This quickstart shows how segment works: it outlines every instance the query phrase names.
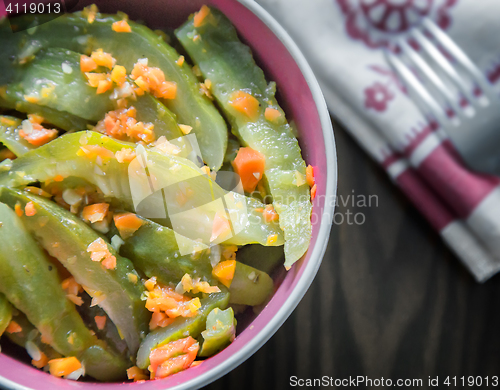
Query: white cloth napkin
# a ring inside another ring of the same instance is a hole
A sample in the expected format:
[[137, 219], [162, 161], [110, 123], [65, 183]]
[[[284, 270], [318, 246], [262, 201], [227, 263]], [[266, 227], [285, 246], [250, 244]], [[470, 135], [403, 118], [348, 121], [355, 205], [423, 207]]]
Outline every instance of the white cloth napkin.
[[308, 60], [319, 81], [331, 113], [345, 125], [347, 129], [373, 159], [383, 166], [392, 179], [414, 203], [478, 281], [483, 282], [500, 270], [500, 178], [473, 173], [466, 168], [457, 156], [449, 141], [437, 135], [438, 127], [429, 122], [407, 95], [384, 58], [381, 47], [403, 36], [426, 15], [432, 18], [470, 57], [496, 87], [500, 91], [500, 1], [496, 0], [256, 0], [278, 20], [296, 42]]

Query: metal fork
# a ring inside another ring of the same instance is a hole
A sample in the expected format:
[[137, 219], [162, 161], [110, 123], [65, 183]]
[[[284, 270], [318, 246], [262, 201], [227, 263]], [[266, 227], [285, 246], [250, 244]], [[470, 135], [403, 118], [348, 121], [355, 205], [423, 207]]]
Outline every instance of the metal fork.
[[[396, 43], [400, 49], [400, 56], [388, 50], [384, 51], [386, 58], [415, 99], [424, 115], [431, 114], [441, 127], [447, 134], [466, 163], [475, 170], [498, 174], [500, 170], [500, 100], [487, 79], [453, 40], [429, 19], [425, 18], [419, 27], [412, 29], [406, 37], [399, 39]], [[443, 53], [439, 46], [455, 60], [451, 62]], [[460, 104], [460, 93], [467, 104]], [[413, 40], [418, 46], [408, 44]], [[459, 91], [459, 94], [453, 93], [453, 88]], [[413, 71], [418, 71], [418, 77]]]

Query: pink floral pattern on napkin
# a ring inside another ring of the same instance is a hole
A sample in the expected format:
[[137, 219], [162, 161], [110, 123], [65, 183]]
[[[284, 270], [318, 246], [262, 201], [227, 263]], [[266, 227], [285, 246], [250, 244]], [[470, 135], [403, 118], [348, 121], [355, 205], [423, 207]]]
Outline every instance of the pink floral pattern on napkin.
[[[383, 55], [382, 48], [407, 36], [407, 32], [424, 17], [430, 18], [449, 34], [471, 58], [500, 92], [500, 48], [498, 44], [500, 3], [496, 0], [256, 0], [268, 9], [289, 32], [303, 51], [317, 76], [331, 111], [374, 160], [383, 166], [387, 173], [422, 213], [478, 281], [485, 281], [500, 270], [500, 178], [471, 171], [463, 162], [444, 132], [423, 113], [396, 80]], [[457, 90], [456, 99], [461, 99]]]
[[383, 84], [379, 82], [375, 82], [372, 86], [365, 89], [365, 107], [373, 109], [381, 112], [386, 110], [388, 102], [394, 98], [394, 96], [389, 89], [388, 86]]
[[426, 16], [432, 17], [441, 28], [446, 29], [450, 23], [450, 15], [448, 11], [459, 0], [336, 0], [345, 17], [346, 29], [349, 36], [354, 39], [363, 41], [370, 48], [377, 48], [385, 46], [390, 42], [394, 35], [406, 32], [411, 28], [419, 24], [422, 18]]

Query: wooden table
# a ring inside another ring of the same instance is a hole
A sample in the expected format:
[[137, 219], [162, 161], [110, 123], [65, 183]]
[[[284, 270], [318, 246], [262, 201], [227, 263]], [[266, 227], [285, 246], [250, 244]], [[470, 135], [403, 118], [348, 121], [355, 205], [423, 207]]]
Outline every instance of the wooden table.
[[232, 372], [210, 385], [207, 389], [289, 389], [291, 376], [305, 379], [328, 376], [338, 380], [360, 375], [375, 379], [422, 379], [424, 386], [414, 388], [428, 388], [428, 378], [439, 376], [440, 388], [446, 388], [443, 383], [447, 376], [457, 376], [457, 386], [463, 376], [484, 376], [492, 377], [500, 374], [500, 280], [498, 276], [482, 285], [477, 284], [428, 224], [390, 181], [384, 171], [371, 160], [338, 124], [334, 124], [339, 170], [338, 197], [345, 197], [353, 192], [357, 195], [378, 195], [378, 207], [362, 208], [340, 206], [337, 211], [345, 215], [348, 207], [352, 213], [363, 212], [367, 219], [363, 225], [334, 224], [323, 263], [310, 289], [291, 316], [274, 336], [254, 355]]

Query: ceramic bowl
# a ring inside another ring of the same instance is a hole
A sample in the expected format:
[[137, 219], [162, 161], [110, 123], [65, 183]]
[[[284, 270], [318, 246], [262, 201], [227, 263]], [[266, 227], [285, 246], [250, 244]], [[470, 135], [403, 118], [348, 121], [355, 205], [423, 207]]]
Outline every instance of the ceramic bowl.
[[[289, 120], [294, 122], [299, 134], [299, 141], [305, 161], [316, 168], [317, 195], [313, 203], [313, 227], [311, 245], [306, 255], [287, 272], [283, 271], [276, 278], [277, 289], [271, 300], [257, 316], [244, 319], [246, 326], [237, 336], [234, 342], [221, 352], [205, 361], [200, 365], [162, 380], [139, 383], [103, 383], [75, 382], [54, 377], [17, 360], [6, 351], [0, 355], [0, 385], [9, 389], [118, 390], [132, 387], [138, 390], [198, 388], [207, 385], [236, 367], [252, 355], [274, 334], [296, 307], [309, 287], [318, 270], [328, 242], [333, 212], [337, 181], [337, 161], [332, 127], [328, 111], [318, 84], [305, 58], [285, 31], [262, 7], [252, 0], [108, 0], [95, 2], [103, 12], [124, 11], [131, 19], [144, 21], [151, 28], [176, 27], [183, 23], [190, 14], [198, 10], [203, 3], [219, 8], [234, 24], [242, 40], [250, 46], [259, 65], [263, 68], [267, 79], [277, 82], [278, 98]], [[79, 1], [77, 9], [92, 3]]]

